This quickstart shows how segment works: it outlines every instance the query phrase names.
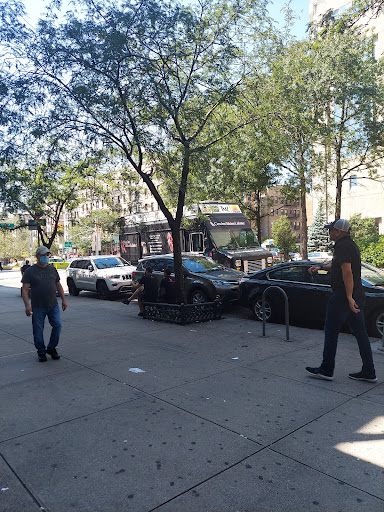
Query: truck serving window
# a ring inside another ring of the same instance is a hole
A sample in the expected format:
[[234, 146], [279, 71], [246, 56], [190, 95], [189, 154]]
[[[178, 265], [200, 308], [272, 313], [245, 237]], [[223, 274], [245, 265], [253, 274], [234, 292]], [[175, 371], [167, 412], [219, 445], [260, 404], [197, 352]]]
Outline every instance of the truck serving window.
[[239, 230], [212, 230], [211, 235], [218, 249], [226, 250], [231, 249], [242, 249], [259, 247], [259, 244], [257, 240], [256, 233], [250, 228]]

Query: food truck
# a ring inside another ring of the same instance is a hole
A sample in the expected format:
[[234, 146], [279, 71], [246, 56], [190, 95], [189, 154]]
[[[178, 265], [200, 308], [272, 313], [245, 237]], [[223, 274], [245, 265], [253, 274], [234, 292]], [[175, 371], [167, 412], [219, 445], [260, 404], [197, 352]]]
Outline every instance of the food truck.
[[[241, 211], [238, 205], [211, 201], [204, 201], [191, 208], [185, 208], [180, 233], [182, 249], [183, 253], [202, 254], [210, 257], [224, 266], [237, 269], [249, 274], [263, 269], [272, 264], [272, 256], [271, 252], [260, 247], [255, 233], [248, 220]], [[124, 217], [119, 237], [121, 257], [135, 265], [142, 257], [153, 255], [173, 253], [173, 242], [171, 230], [164, 215], [159, 212], [141, 212]]]

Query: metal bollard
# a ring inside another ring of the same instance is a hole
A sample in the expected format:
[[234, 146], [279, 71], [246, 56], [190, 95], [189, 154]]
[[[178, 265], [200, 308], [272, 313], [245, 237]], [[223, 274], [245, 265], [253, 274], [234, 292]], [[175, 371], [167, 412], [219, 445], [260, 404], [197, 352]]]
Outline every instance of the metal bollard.
[[281, 291], [284, 296], [285, 304], [285, 312], [286, 334], [286, 341], [290, 341], [289, 336], [289, 315], [288, 298], [286, 293], [281, 287], [275, 286], [270, 286], [264, 290], [262, 297], [262, 302], [263, 324], [263, 334], [261, 335], [265, 336], [265, 330], [266, 320], [265, 315], [265, 297], [268, 290], [273, 289], [277, 289]]

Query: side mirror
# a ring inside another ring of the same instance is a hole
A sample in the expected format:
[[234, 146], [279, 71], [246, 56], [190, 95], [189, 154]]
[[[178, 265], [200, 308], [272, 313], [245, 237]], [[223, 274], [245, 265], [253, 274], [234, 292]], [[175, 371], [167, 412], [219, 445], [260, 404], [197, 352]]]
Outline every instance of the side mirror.
[[94, 266], [90, 265], [86, 268], [88, 268], [88, 270], [92, 272], [93, 271], [93, 267]]

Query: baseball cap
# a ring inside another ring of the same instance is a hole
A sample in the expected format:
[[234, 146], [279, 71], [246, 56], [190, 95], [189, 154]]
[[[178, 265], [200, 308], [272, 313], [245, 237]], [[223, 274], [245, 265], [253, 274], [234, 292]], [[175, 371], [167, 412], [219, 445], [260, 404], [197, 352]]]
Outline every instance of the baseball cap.
[[347, 233], [350, 231], [351, 227], [350, 223], [345, 219], [336, 219], [336, 220], [324, 226], [325, 229], [336, 229]]
[[50, 254], [50, 250], [47, 247], [43, 246], [39, 246], [36, 250], [36, 256], [42, 256], [48, 254]]

